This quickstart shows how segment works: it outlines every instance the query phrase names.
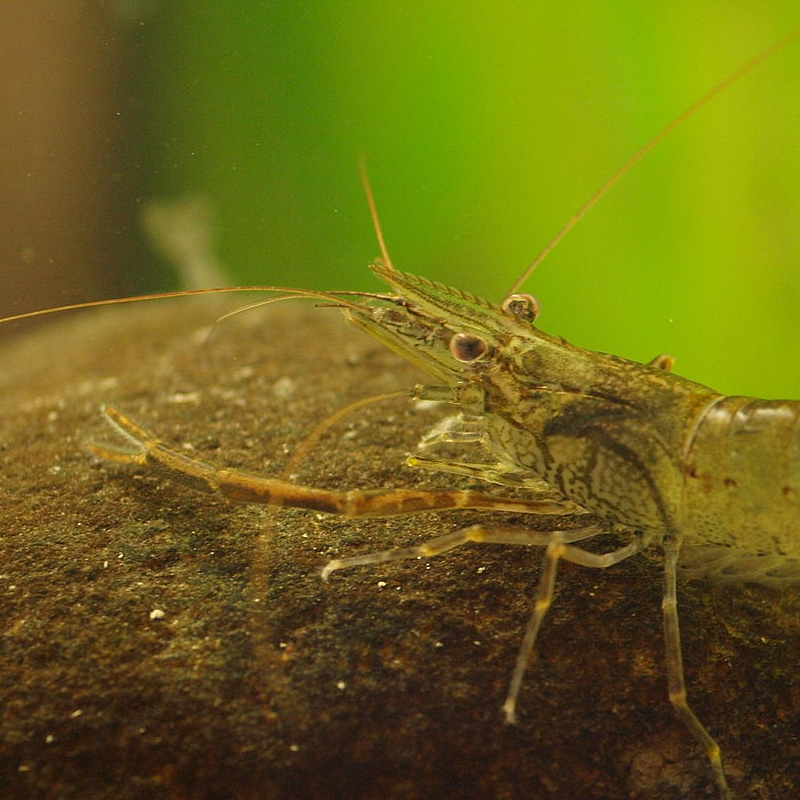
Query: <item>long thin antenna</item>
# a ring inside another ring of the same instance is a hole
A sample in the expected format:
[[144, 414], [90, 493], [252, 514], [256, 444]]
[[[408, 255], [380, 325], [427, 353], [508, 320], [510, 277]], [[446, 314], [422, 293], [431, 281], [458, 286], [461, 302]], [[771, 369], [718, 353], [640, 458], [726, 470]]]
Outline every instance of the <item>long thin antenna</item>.
[[588, 212], [618, 181], [625, 174], [676, 128], [718, 95], [800, 35], [800, 26], [774, 43], [747, 62], [709, 90], [665, 126], [629, 158], [577, 211], [534, 259], [510, 288], [508, 294], [516, 293], [539, 264]]
[[194, 295], [252, 291], [262, 291], [271, 287], [245, 286], [238, 287], [224, 287], [208, 289], [195, 289], [171, 291], [154, 294], [133, 296], [69, 304], [16, 314], [0, 319], [0, 323], [15, 321], [67, 311], [111, 305]]
[[222, 316], [217, 321], [224, 319], [242, 310], [285, 299], [306, 298], [332, 302], [339, 307], [361, 307], [340, 298], [348, 296], [391, 301], [393, 296], [380, 293], [349, 290], [341, 290], [319, 291], [267, 285], [261, 286], [252, 286], [220, 287], [215, 288], [180, 290], [151, 294], [82, 302], [15, 314], [0, 319], [0, 324], [68, 311], [137, 302], [198, 295], [221, 294], [247, 292], [282, 292], [285, 296], [252, 304]]
[[311, 433], [298, 446], [279, 475], [280, 479], [288, 481], [292, 480], [299, 466], [327, 430], [345, 416], [365, 405], [400, 397], [409, 397], [409, 392], [404, 390], [381, 394], [362, 398], [339, 409], [317, 425]]
[[373, 195], [369, 181], [364, 157], [359, 158], [359, 172], [361, 181], [366, 197], [374, 230], [381, 252], [383, 264], [393, 271], [395, 271], [385, 243], [377, 210]]

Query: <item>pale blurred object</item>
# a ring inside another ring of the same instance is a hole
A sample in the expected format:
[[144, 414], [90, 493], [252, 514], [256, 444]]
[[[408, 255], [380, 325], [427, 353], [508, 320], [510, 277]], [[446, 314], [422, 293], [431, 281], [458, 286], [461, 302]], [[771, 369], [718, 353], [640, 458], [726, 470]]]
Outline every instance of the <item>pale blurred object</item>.
[[143, 206], [141, 217], [143, 226], [153, 245], [175, 268], [178, 273], [181, 289], [201, 289], [228, 285], [229, 281], [213, 252], [213, 212], [208, 201], [201, 196], [190, 195], [170, 201], [150, 201]]

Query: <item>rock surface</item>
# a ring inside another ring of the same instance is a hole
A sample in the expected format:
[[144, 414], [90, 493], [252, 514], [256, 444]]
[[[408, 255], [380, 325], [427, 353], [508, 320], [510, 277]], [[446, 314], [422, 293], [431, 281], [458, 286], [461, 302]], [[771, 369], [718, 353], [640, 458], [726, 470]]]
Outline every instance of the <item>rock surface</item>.
[[[472, 512], [353, 522], [307, 512], [234, 505], [139, 470], [96, 462], [84, 449], [85, 439], [115, 440], [97, 410], [113, 402], [163, 439], [213, 461], [277, 476], [291, 452], [316, 423], [347, 402], [425, 380], [374, 342], [350, 330], [334, 311], [279, 307], [225, 321], [205, 340], [218, 308], [193, 299], [78, 314], [8, 344], [0, 354], [0, 620], [0, 782], [3, 798], [113, 798], [429, 800], [433, 798], [600, 800], [716, 797], [708, 766], [666, 701], [660, 612], [660, 570], [657, 552], [600, 573], [563, 565], [557, 596], [521, 694], [518, 726], [504, 726], [499, 712], [537, 580], [540, 552], [512, 547], [469, 547], [444, 556], [338, 572], [324, 585], [318, 571], [330, 558], [416, 542], [483, 517]], [[737, 798], [796, 800], [800, 785], [800, 592], [690, 584], [680, 594], [687, 682], [695, 710], [719, 741]], [[443, 410], [418, 410], [402, 399], [363, 408], [332, 428], [298, 471], [301, 482], [333, 488], [454, 484], [447, 477], [404, 468], [403, 456]]]

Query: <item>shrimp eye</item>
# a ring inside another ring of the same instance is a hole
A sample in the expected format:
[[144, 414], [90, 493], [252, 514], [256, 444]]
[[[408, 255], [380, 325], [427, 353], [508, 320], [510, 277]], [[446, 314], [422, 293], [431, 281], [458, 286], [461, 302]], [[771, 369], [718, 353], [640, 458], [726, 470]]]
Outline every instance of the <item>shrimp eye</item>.
[[453, 336], [450, 341], [449, 349], [452, 356], [459, 361], [468, 363], [476, 360], [483, 356], [489, 349], [486, 341], [472, 334], [462, 333], [458, 333]]
[[502, 306], [503, 311], [520, 320], [524, 321], [533, 322], [538, 315], [539, 311], [539, 304], [535, 297], [529, 294], [523, 293], [518, 294], [511, 294], [503, 301]]

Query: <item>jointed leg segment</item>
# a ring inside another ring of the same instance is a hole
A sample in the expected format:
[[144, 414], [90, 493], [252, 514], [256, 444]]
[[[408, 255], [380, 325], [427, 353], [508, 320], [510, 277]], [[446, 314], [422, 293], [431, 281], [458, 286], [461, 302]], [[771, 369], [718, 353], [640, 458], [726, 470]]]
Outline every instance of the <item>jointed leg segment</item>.
[[103, 412], [117, 430], [134, 445], [130, 450], [103, 444], [89, 443], [90, 450], [101, 458], [120, 463], [148, 466], [199, 491], [220, 494], [230, 500], [309, 509], [352, 517], [384, 517], [434, 510], [473, 508], [548, 515], [564, 514], [566, 506], [558, 501], [496, 497], [468, 490], [427, 490], [405, 489], [361, 491], [355, 490], [342, 492], [303, 486], [279, 479], [265, 477], [243, 471], [223, 468], [211, 463], [192, 458], [169, 447], [115, 408], [106, 407]]
[[678, 546], [673, 538], [668, 538], [664, 544], [665, 566], [665, 585], [662, 606], [667, 664], [668, 689], [669, 699], [678, 716], [702, 747], [710, 763], [723, 800], [731, 800], [731, 795], [724, 772], [719, 746], [692, 710], [688, 703], [684, 677], [677, 606], [676, 573], [678, 554]]
[[[322, 570], [322, 579], [327, 580], [334, 571], [355, 566], [383, 563], [409, 558], [432, 557], [469, 543], [517, 544], [546, 547], [553, 539], [553, 532], [534, 531], [519, 527], [488, 528], [482, 525], [472, 525], [413, 546], [376, 552], [330, 561]], [[576, 541], [597, 535], [597, 526], [589, 527], [563, 532], [564, 541]]]
[[431, 557], [468, 543], [515, 544], [546, 547], [543, 566], [536, 594], [533, 613], [528, 621], [503, 708], [507, 723], [514, 723], [516, 702], [539, 630], [553, 599], [558, 561], [562, 559], [584, 566], [603, 569], [612, 566], [644, 549], [653, 537], [647, 534], [639, 534], [632, 542], [609, 553], [598, 554], [587, 551], [570, 543], [595, 536], [598, 531], [596, 525], [569, 531], [533, 531], [521, 527], [473, 525], [414, 546], [371, 553], [330, 561], [321, 572], [326, 581], [333, 571], [354, 566], [380, 563], [414, 557]]

